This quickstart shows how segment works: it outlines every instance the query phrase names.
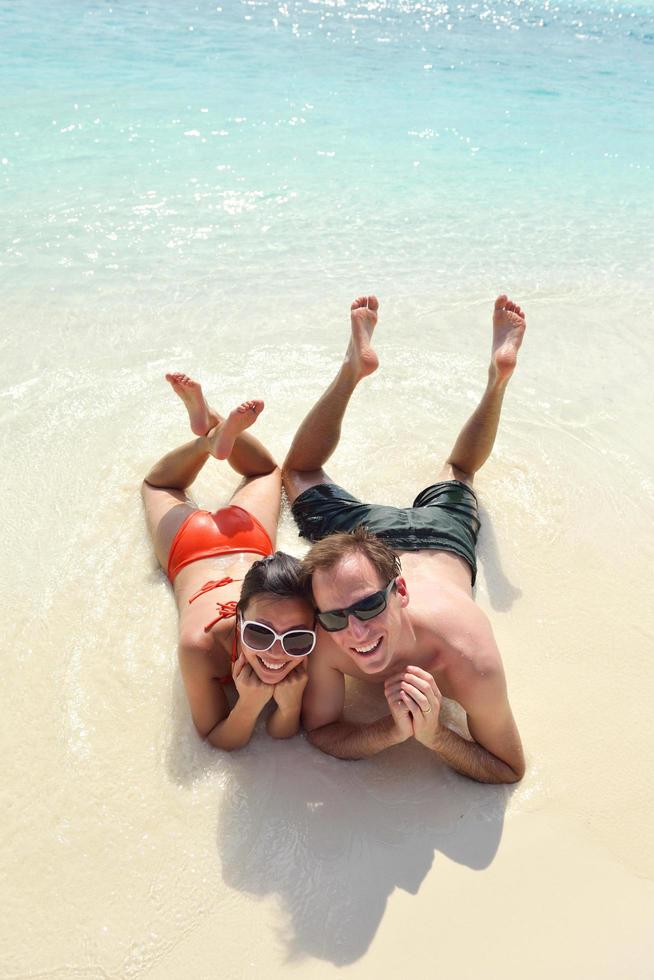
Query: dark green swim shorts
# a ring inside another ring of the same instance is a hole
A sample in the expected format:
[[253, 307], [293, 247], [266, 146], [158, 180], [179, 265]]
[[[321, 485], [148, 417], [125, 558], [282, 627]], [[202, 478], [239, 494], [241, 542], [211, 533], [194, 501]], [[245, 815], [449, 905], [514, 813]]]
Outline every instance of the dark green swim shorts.
[[395, 551], [414, 551], [424, 549], [450, 551], [462, 557], [470, 566], [473, 585], [476, 577], [476, 562], [475, 551], [480, 524], [477, 499], [473, 490], [463, 482], [452, 480], [438, 483], [428, 487], [419, 494], [410, 508], [364, 504], [336, 484], [319, 484], [300, 494], [291, 508], [301, 535], [314, 543], [336, 532], [349, 532], [362, 525], [376, 535]]

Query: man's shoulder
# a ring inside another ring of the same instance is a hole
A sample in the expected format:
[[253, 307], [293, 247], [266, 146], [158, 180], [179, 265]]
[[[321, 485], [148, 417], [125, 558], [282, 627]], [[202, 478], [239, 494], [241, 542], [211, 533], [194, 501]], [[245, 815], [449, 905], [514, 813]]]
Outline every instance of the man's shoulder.
[[492, 671], [501, 661], [489, 618], [472, 598], [462, 593], [456, 601], [437, 601], [429, 607], [414, 609], [412, 620], [420, 639], [420, 645], [424, 650], [433, 649], [435, 666], [439, 669], [454, 672], [461, 677], [479, 675]]
[[413, 594], [406, 611], [414, 628], [422, 634], [430, 634], [435, 641], [439, 640], [457, 645], [465, 642], [467, 636], [477, 636], [479, 632], [491, 631], [489, 617], [477, 604], [471, 595], [461, 588], [443, 588], [430, 593], [422, 592], [414, 599]]

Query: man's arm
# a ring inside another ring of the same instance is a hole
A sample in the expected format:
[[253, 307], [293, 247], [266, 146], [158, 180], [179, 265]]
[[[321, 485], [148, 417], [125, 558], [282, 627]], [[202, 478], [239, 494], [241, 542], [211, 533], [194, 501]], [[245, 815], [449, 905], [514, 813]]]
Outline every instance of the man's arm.
[[309, 663], [309, 680], [303, 699], [303, 721], [309, 741], [322, 751], [337, 758], [353, 760], [370, 757], [391, 746], [405, 740], [412, 734], [410, 726], [404, 725], [404, 732], [397, 724], [393, 714], [371, 723], [357, 724], [347, 722], [342, 716], [345, 694], [345, 681], [342, 673], [328, 663], [327, 657], [318, 653]]
[[473, 741], [463, 738], [445, 726], [441, 725], [432, 745], [433, 750], [454, 769], [461, 773], [479, 781], [489, 783], [515, 783], [523, 777], [525, 770], [525, 762], [521, 742], [508, 700], [503, 672], [501, 676], [485, 677], [467, 699], [467, 724]]
[[371, 723], [361, 724], [350, 723], [342, 719], [308, 731], [308, 740], [326, 754], [345, 760], [356, 760], [370, 757], [408, 738], [409, 733], [403, 736], [397, 728], [393, 717], [389, 715]]
[[466, 739], [442, 724], [440, 718], [441, 694], [432, 675], [419, 667], [410, 666], [398, 676], [389, 680], [386, 685], [387, 698], [404, 703], [413, 720], [413, 732], [416, 738], [458, 772], [478, 781], [488, 783], [514, 783], [523, 777], [525, 768], [522, 746], [508, 700], [503, 669], [498, 656], [497, 663], [485, 665], [486, 670], [472, 674], [464, 683], [459, 681], [457, 699], [466, 710], [469, 730], [473, 740]]

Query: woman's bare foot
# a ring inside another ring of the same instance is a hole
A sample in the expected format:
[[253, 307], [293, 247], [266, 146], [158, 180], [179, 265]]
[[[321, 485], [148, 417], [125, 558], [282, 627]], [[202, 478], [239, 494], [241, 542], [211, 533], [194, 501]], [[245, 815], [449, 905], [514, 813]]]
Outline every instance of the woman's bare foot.
[[208, 434], [209, 452], [218, 459], [227, 459], [231, 454], [236, 438], [244, 431], [254, 423], [264, 407], [264, 402], [260, 400], [250, 400], [243, 403], [236, 408]]
[[370, 345], [371, 337], [377, 322], [379, 303], [375, 296], [363, 296], [356, 299], [351, 305], [351, 317], [352, 333], [345, 357], [345, 363], [354, 370], [357, 381], [374, 372], [378, 366], [378, 357]]
[[219, 423], [219, 418], [209, 407], [204, 397], [200, 383], [193, 380], [183, 373], [170, 373], [165, 375], [166, 379], [170, 384], [173, 390], [183, 401], [188, 411], [191, 430], [195, 435], [206, 435], [212, 427]]
[[492, 347], [491, 370], [494, 375], [494, 380], [501, 382], [508, 381], [516, 365], [517, 359], [517, 353], [521, 345], [526, 326], [525, 314], [518, 305], [509, 300], [507, 296], [503, 294], [498, 297], [495, 303], [493, 315], [493, 342]]

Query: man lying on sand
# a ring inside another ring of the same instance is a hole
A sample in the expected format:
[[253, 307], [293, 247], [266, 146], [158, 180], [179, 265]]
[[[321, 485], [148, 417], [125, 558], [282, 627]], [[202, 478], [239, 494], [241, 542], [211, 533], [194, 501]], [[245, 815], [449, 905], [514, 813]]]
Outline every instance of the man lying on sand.
[[[324, 752], [345, 759], [365, 758], [413, 736], [458, 772], [485, 783], [511, 783], [522, 778], [525, 768], [522, 746], [508, 700], [502, 663], [487, 616], [476, 606], [471, 595], [476, 573], [475, 549], [479, 526], [473, 479], [493, 448], [506, 386], [513, 371], [526, 327], [522, 309], [503, 295], [497, 298], [493, 314], [493, 339], [488, 385], [476, 410], [465, 425], [438, 476], [439, 482], [422, 491], [409, 509], [364, 504], [331, 481], [322, 468], [336, 447], [347, 404], [358, 383], [378, 367], [378, 359], [369, 342], [377, 321], [378, 302], [374, 296], [361, 297], [352, 304], [352, 332], [346, 356], [333, 382], [302, 422], [284, 464], [284, 482], [301, 534], [315, 542], [304, 561], [320, 623], [320, 643], [309, 663], [309, 681], [303, 701], [303, 717], [310, 741]], [[383, 683], [389, 714], [370, 724], [353, 724], [343, 719], [345, 675]], [[464, 738], [440, 722], [441, 697], [455, 699], [466, 711], [470, 738]]]

